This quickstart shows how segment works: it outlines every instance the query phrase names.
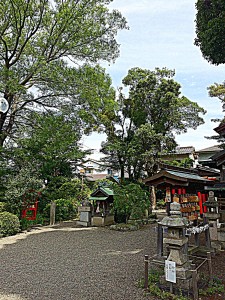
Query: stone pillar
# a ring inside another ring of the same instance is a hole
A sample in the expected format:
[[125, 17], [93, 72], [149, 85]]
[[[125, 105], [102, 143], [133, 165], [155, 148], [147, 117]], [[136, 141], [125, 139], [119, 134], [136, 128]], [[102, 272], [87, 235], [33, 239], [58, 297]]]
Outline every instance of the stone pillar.
[[184, 235], [185, 229], [188, 224], [188, 220], [182, 217], [180, 210], [180, 204], [175, 202], [171, 203], [171, 215], [164, 218], [160, 223], [163, 226], [168, 226], [168, 235], [163, 239], [163, 243], [167, 245], [169, 252], [167, 259], [176, 263], [176, 275], [178, 279], [177, 282], [178, 287], [184, 288], [188, 289], [191, 285], [190, 264], [188, 260], [187, 249], [188, 238]]

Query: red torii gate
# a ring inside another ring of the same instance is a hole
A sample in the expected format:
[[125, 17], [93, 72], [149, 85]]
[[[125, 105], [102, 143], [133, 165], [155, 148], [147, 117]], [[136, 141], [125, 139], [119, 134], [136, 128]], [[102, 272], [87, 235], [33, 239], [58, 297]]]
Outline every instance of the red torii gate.
[[[40, 198], [41, 192], [38, 192], [34, 190], [29, 190], [27, 194], [26, 192], [24, 195], [24, 200], [22, 205], [22, 209], [21, 218], [23, 219], [32, 220], [36, 220], [38, 205], [38, 199]], [[32, 198], [31, 196], [32, 194]]]

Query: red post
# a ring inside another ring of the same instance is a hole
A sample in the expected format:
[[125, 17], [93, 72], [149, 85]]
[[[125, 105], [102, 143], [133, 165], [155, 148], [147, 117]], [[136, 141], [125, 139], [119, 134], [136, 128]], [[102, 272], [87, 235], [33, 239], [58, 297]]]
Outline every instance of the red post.
[[200, 209], [200, 215], [204, 214], [203, 213], [203, 209], [202, 196], [201, 192], [198, 192], [199, 203]]
[[[202, 201], [203, 205], [205, 201], [206, 203], [207, 197], [207, 195], [206, 194], [202, 194]], [[203, 212], [206, 213], [207, 211], [207, 207], [205, 206], [203, 206]]]

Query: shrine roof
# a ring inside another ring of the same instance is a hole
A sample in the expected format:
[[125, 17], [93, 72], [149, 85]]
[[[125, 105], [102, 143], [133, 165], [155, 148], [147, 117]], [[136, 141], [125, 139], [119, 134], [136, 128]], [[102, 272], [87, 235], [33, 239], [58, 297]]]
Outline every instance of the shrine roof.
[[114, 194], [113, 190], [107, 187], [101, 187], [102, 192], [103, 191], [108, 195], [114, 195]]
[[210, 147], [209, 147], [202, 149], [201, 149], [195, 152], [198, 152], [196, 153], [202, 152], [200, 153], [205, 152], [218, 152], [222, 150], [221, 146], [220, 148], [219, 145], [215, 145]]
[[167, 170], [168, 173], [179, 177], [189, 179], [198, 180], [202, 181], [201, 180], [205, 181], [205, 178], [202, 177], [196, 174], [190, 173], [180, 172], [169, 170]]
[[[91, 197], [98, 197], [102, 199], [100, 200], [105, 200], [103, 199], [101, 198], [109, 198], [107, 197], [112, 196], [114, 195], [113, 190], [108, 187], [103, 186], [99, 186], [91, 195]], [[90, 199], [93, 200], [95, 199]]]
[[148, 184], [153, 183], [158, 183], [169, 182], [173, 183], [186, 184], [187, 186], [188, 182], [198, 182], [203, 184], [205, 183], [210, 184], [210, 180], [208, 180], [194, 173], [184, 172], [172, 170], [163, 170], [149, 178], [146, 179], [145, 178], [144, 183]]
[[224, 163], [225, 159], [225, 150], [221, 150], [221, 151], [212, 156], [211, 159], [216, 162], [218, 166]]
[[89, 197], [89, 200], [94, 200], [103, 201], [107, 199], [109, 197], [96, 197], [93, 196]]

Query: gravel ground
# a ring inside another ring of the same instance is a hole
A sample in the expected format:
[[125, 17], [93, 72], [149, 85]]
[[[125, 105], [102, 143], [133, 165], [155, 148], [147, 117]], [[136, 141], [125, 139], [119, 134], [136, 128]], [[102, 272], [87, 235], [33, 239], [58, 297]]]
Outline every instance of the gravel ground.
[[156, 224], [144, 226], [140, 231], [124, 232], [112, 231], [107, 228], [81, 228], [61, 227], [36, 229], [29, 233], [23, 233], [16, 236], [0, 239], [0, 260], [1, 264], [0, 281], [0, 300], [63, 300], [104, 300], [140, 300], [145, 299], [142, 289], [137, 288], [137, 281], [144, 275], [144, 255], [147, 254], [150, 256], [154, 255], [156, 250], [156, 234], [154, 228]]

